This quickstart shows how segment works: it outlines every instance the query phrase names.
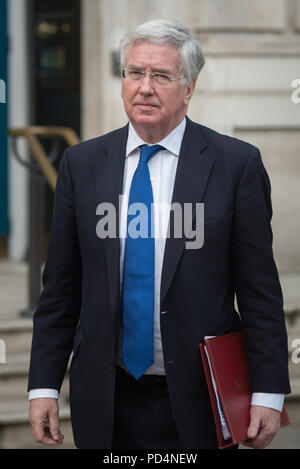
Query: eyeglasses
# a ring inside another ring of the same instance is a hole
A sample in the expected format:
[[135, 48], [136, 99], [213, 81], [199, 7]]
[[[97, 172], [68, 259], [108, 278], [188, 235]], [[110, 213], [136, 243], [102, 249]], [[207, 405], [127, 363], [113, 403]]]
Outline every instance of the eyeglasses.
[[[153, 85], [163, 86], [167, 86], [173, 81], [177, 81], [182, 79], [185, 77], [182, 77], [176, 78], [166, 74], [155, 72], [153, 72], [149, 74], [149, 75]], [[123, 68], [122, 71], [122, 77], [127, 79], [133, 82], [140, 82], [147, 76], [147, 72], [144, 70], [135, 69], [129, 68]]]

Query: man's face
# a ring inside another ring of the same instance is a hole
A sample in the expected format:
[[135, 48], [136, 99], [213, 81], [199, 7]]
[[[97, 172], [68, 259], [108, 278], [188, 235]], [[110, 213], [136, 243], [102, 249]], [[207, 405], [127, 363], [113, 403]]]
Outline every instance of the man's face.
[[179, 54], [177, 49], [168, 45], [156, 44], [145, 41], [141, 41], [136, 44], [131, 46], [128, 51], [127, 58], [126, 69], [132, 69], [143, 70], [147, 72], [147, 76], [138, 81], [132, 81], [127, 77], [123, 79], [122, 86], [122, 96], [126, 113], [130, 121], [137, 132], [142, 138], [149, 137], [148, 141], [161, 139], [174, 129], [183, 119], [186, 114], [189, 100], [193, 92], [195, 84], [194, 80], [187, 86], [182, 86], [180, 80], [171, 81], [165, 86], [161, 86], [153, 82], [150, 77], [150, 73], [162, 73], [176, 79], [180, 77], [179, 68]]

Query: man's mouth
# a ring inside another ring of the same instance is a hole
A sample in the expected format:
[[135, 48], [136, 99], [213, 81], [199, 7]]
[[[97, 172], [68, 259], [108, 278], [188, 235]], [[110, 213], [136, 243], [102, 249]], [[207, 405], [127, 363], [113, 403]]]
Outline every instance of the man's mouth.
[[146, 108], [151, 108], [158, 107], [158, 106], [153, 104], [147, 103], [136, 103], [136, 106], [138, 106]]

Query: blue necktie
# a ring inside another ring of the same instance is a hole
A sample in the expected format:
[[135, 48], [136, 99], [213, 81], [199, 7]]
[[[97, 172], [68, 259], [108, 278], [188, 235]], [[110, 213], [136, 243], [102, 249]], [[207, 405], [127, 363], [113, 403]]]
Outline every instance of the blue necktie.
[[[137, 379], [154, 363], [154, 295], [155, 241], [151, 233], [151, 227], [153, 195], [148, 164], [149, 159], [156, 153], [164, 148], [159, 145], [148, 146], [142, 144], [139, 163], [132, 180], [130, 191], [128, 207], [133, 209], [132, 214], [128, 208], [127, 225], [127, 234], [124, 259], [123, 296], [122, 300], [123, 312], [122, 361], [129, 372]], [[142, 204], [141, 212], [138, 206], [132, 206], [132, 204]], [[146, 213], [147, 217], [142, 218]], [[152, 222], [154, 227], [154, 220]]]

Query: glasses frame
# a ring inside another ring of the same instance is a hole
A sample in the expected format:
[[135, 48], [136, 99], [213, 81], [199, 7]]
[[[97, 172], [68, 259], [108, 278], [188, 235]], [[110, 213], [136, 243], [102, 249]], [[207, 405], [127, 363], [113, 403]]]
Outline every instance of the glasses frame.
[[[170, 82], [177, 81], [181, 80], [185, 78], [184, 76], [177, 78], [169, 76], [169, 75], [157, 72], [147, 72], [144, 70], [135, 69], [131, 69], [131, 71], [133, 71], [140, 72], [142, 77], [140, 77], [144, 80], [147, 75], [149, 74], [152, 85], [161, 86], [163, 87], [168, 85]], [[157, 76], [158, 75], [165, 75], [168, 79], [169, 81], [164, 85], [162, 85], [158, 83], [153, 82], [153, 77]], [[128, 77], [128, 72], [127, 67], [122, 67], [121, 71], [121, 75], [123, 79]], [[136, 80], [131, 80], [129, 81], [136, 82], [140, 82], [140, 78]]]

